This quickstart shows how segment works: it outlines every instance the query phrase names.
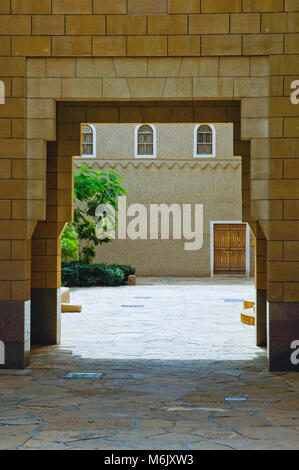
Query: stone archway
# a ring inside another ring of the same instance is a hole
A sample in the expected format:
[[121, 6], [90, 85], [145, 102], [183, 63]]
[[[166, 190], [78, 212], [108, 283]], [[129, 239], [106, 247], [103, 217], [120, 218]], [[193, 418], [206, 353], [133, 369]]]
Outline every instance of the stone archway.
[[[271, 209], [271, 202], [267, 197], [269, 149], [268, 141], [270, 129], [268, 115], [269, 75], [268, 58], [205, 57], [207, 58], [124, 59], [65, 58], [61, 59], [44, 58], [28, 59], [27, 64], [28, 85], [27, 96], [27, 157], [31, 176], [28, 180], [27, 214], [32, 227], [39, 221], [33, 236], [32, 251], [32, 307], [39, 310], [44, 303], [51, 304], [52, 313], [48, 310], [51, 326], [44, 323], [45, 334], [43, 338], [35, 337], [35, 341], [54, 343], [59, 340], [57, 290], [60, 286], [60, 259], [59, 238], [67, 221], [71, 220], [73, 211], [72, 190], [73, 181], [72, 156], [80, 154], [80, 122], [138, 122], [146, 120], [190, 122], [190, 118], [197, 121], [196, 113], [190, 114], [190, 103], [201, 99], [201, 112], [206, 120], [235, 122], [235, 154], [243, 155], [243, 221], [249, 222], [255, 236], [264, 242], [257, 243], [257, 264], [256, 283], [260, 318], [258, 340], [259, 344], [265, 343], [265, 292], [267, 288], [265, 238], [256, 220], [268, 220]], [[174, 110], [170, 118], [169, 111], [174, 103], [182, 103], [177, 118]], [[136, 119], [138, 111], [143, 106], [150, 119], [145, 119], [144, 112]], [[53, 142], [48, 144], [48, 156], [46, 160], [46, 142]], [[39, 318], [39, 312], [32, 317]], [[215, 108], [220, 113], [217, 118]]]
[[[50, 167], [52, 172], [57, 171], [56, 180], [51, 180], [54, 175], [48, 175], [48, 180], [57, 182], [56, 188], [57, 192], [56, 201], [52, 198], [54, 186], [47, 187], [49, 191], [48, 200], [52, 201], [46, 208], [59, 219], [72, 211], [72, 201], [67, 198], [67, 191], [72, 185], [73, 176], [70, 167], [73, 155], [80, 155], [80, 122], [92, 122], [96, 123], [105, 122], [144, 122], [148, 121], [159, 122], [196, 122], [197, 120], [219, 122], [234, 122], [235, 132], [235, 154], [241, 153], [243, 157], [243, 220], [250, 222], [254, 220], [249, 216], [250, 196], [250, 146], [249, 141], [241, 140], [240, 132], [241, 128], [241, 115], [240, 100], [179, 100], [159, 100], [139, 101], [127, 100], [119, 101], [115, 100], [109, 101], [58, 101], [57, 106], [57, 143], [51, 143], [50, 147], [52, 151], [56, 149], [57, 154], [50, 154], [48, 145], [48, 169]], [[52, 313], [50, 322], [55, 325], [59, 317], [56, 288], [45, 287], [45, 298], [53, 297]], [[50, 336], [51, 328], [40, 328], [40, 321], [38, 327], [33, 329], [41, 332], [46, 330], [49, 334], [47, 342], [55, 342]], [[41, 277], [41, 267], [36, 279], [46, 279], [49, 274], [46, 270]], [[41, 266], [38, 252], [33, 252], [33, 257], [36, 261], [35, 265]], [[36, 294], [40, 295], [38, 288], [34, 287], [32, 293], [32, 300], [35, 305], [34, 297]], [[60, 268], [58, 268], [56, 277], [58, 290], [60, 284]], [[35, 342], [45, 342], [44, 335], [36, 338]], [[261, 322], [263, 331], [258, 334], [264, 337], [265, 321]], [[261, 305], [260, 312], [264, 315], [266, 305]], [[56, 266], [60, 266], [60, 254], [57, 254], [57, 261]], [[49, 264], [52, 258], [53, 265], [53, 252], [49, 257]], [[49, 222], [54, 222], [51, 215]], [[58, 188], [58, 181], [62, 182]], [[57, 341], [59, 336], [57, 328]], [[56, 222], [61, 224], [61, 219]], [[46, 228], [45, 224], [40, 224]]]

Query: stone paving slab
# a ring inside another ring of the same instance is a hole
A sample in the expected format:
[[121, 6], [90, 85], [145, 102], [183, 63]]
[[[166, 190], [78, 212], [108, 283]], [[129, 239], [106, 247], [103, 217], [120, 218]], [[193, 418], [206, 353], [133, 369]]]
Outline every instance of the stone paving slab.
[[[138, 280], [140, 285], [120, 288], [73, 289], [72, 298], [84, 305], [83, 314], [63, 317], [62, 346], [33, 347], [31, 366], [25, 371], [0, 371], [0, 449], [55, 450], [82, 449], [124, 450], [129, 449], [164, 450], [299, 449], [299, 373], [268, 373], [265, 351], [254, 346], [254, 329], [239, 322], [241, 303], [223, 300], [249, 298], [254, 295], [252, 279], [226, 278], [222, 279], [176, 280]], [[65, 379], [66, 372], [99, 372], [103, 374], [102, 379]], [[132, 304], [141, 302], [146, 306], [143, 313], [137, 313], [132, 309], [121, 309], [119, 305]], [[226, 401], [228, 397], [244, 397], [247, 401]]]

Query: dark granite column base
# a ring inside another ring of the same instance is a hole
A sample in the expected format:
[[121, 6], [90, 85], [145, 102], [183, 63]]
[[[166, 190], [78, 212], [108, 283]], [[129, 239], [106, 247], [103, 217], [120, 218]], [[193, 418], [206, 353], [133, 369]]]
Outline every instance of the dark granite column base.
[[261, 289], [256, 289], [256, 301], [255, 305], [256, 313], [256, 346], [263, 347], [267, 346], [267, 290]]
[[32, 344], [39, 344], [52, 345], [60, 343], [61, 335], [61, 290], [52, 288], [39, 289], [35, 288], [31, 290], [31, 340]]
[[26, 301], [0, 301], [0, 338], [1, 344], [0, 365], [0, 369], [24, 369], [29, 365], [30, 361], [30, 300]]
[[[294, 371], [299, 372], [299, 303], [267, 303], [267, 320], [268, 348], [269, 370], [272, 371]], [[295, 342], [297, 342], [298, 346], [295, 346]]]

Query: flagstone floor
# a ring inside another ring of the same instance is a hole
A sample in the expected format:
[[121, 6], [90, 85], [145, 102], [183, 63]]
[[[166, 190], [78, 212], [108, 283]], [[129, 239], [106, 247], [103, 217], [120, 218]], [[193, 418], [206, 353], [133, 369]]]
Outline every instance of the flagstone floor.
[[[268, 373], [265, 351], [254, 346], [255, 336], [254, 328], [240, 323], [242, 299], [254, 299], [254, 287], [251, 279], [217, 277], [212, 279], [139, 279], [137, 287], [72, 289], [72, 303], [83, 303], [83, 314], [62, 314], [62, 346], [44, 347], [33, 347], [31, 366], [24, 371], [0, 371], [0, 449], [72, 449], [135, 450], [246, 449], [299, 449], [299, 373]], [[66, 379], [67, 372], [96, 372], [102, 374], [101, 378]]]

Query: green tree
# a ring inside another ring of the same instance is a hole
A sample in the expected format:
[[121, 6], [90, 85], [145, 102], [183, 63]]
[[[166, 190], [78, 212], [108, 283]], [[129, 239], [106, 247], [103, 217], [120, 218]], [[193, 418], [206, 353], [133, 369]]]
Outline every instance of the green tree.
[[[96, 254], [96, 247], [101, 244], [110, 242], [111, 238], [107, 235], [107, 238], [101, 239], [97, 238], [96, 227], [103, 217], [96, 215], [96, 210], [99, 205], [104, 204], [110, 204], [117, 212], [117, 203], [118, 197], [125, 195], [127, 191], [122, 185], [123, 178], [112, 169], [107, 173], [103, 173], [93, 169], [89, 166], [83, 164], [79, 166], [79, 171], [75, 173], [74, 184], [74, 196], [79, 202], [79, 206], [74, 209], [74, 222], [69, 224], [67, 229], [62, 238], [62, 251], [63, 259], [67, 260], [68, 252], [63, 249], [68, 246], [66, 241], [70, 236], [70, 225], [74, 227], [76, 233], [79, 241], [78, 246], [77, 257], [82, 263], [91, 264]], [[103, 228], [104, 231], [108, 229], [105, 224]]]
[[64, 261], [73, 261], [71, 260], [78, 261], [79, 259], [79, 243], [77, 233], [75, 227], [73, 223], [69, 223], [66, 227], [62, 237], [61, 244], [62, 256]]

